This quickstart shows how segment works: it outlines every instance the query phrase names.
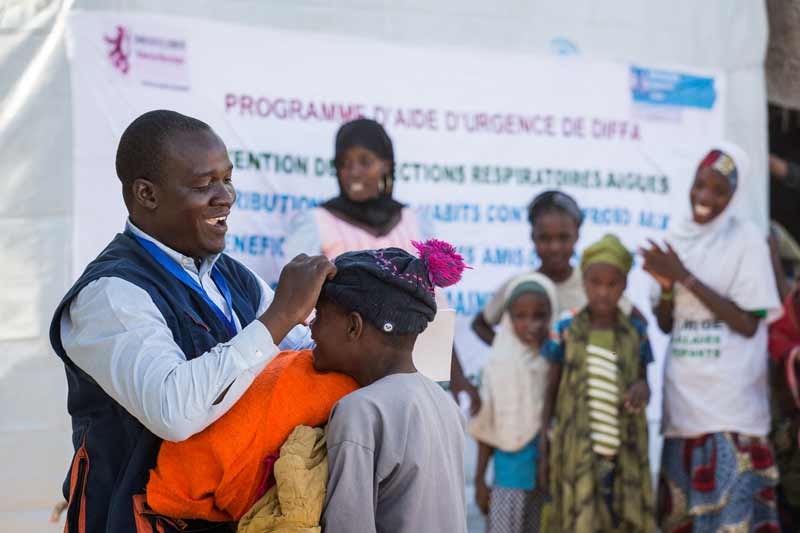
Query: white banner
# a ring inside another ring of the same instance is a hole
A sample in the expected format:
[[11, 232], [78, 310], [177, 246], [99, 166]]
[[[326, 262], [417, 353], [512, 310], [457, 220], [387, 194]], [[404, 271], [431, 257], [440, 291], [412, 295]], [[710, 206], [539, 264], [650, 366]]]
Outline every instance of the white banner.
[[[331, 163], [334, 135], [341, 122], [363, 115], [383, 121], [394, 142], [397, 159], [396, 197], [431, 214], [440, 237], [457, 245], [473, 269], [447, 295], [460, 316], [456, 341], [469, 374], [477, 370], [485, 353], [467, 326], [492, 291], [511, 275], [536, 267], [525, 206], [539, 191], [558, 187], [575, 196], [586, 213], [579, 249], [608, 232], [616, 233], [632, 250], [650, 237], [657, 238], [687, 207], [689, 184], [701, 152], [722, 135], [725, 81], [718, 72], [689, 72], [678, 67], [589, 62], [578, 58], [496, 54], [476, 50], [402, 46], [375, 41], [221, 24], [200, 20], [77, 11], [69, 18], [69, 35], [75, 134], [75, 276], [124, 225], [125, 210], [114, 168], [115, 149], [123, 129], [140, 113], [157, 108], [171, 108], [207, 121], [228, 144], [238, 197], [231, 219], [227, 251], [273, 282], [286, 258], [283, 250], [286, 222], [297, 213], [337, 194]], [[629, 294], [641, 309], [648, 309], [644, 275], [637, 267], [631, 275]]]

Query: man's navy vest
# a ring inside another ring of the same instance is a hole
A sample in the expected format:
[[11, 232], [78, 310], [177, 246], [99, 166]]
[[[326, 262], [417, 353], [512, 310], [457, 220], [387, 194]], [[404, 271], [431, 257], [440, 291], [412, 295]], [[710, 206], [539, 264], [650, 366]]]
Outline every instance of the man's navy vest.
[[[64, 362], [68, 384], [68, 410], [72, 418], [74, 457], [63, 488], [68, 505], [66, 530], [70, 533], [185, 531], [229, 531], [230, 525], [214, 527], [210, 524], [168, 519], [156, 516], [145, 504], [144, 491], [150, 469], [154, 467], [161, 441], [101, 389], [92, 378], [73, 363], [65, 352], [61, 341], [60, 320], [63, 311], [87, 284], [104, 277], [117, 277], [134, 284], [146, 291], [163, 316], [177, 344], [189, 360], [201, 355], [214, 346], [230, 339], [230, 334], [222, 321], [204, 300], [163, 268], [128, 232], [118, 235], [87, 268], [56, 309], [50, 330], [50, 340], [55, 351]], [[233, 308], [243, 326], [255, 320], [261, 294], [259, 286], [253, 274], [233, 259], [222, 254], [215, 266], [225, 278], [231, 293]]]

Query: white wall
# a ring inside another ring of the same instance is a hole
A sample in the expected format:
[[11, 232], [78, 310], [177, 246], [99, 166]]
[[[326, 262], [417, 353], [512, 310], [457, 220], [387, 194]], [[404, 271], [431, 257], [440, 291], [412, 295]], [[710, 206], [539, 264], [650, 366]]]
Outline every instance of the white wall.
[[[60, 487], [71, 452], [64, 373], [46, 338], [51, 312], [68, 286], [70, 275], [72, 151], [69, 73], [63, 39], [63, 17], [70, 6], [56, 0], [13, 0], [0, 4], [0, 160], [4, 165], [0, 184], [0, 284], [0, 452], [5, 459], [0, 487], [0, 529], [21, 532], [55, 531], [58, 526], [45, 524], [51, 507], [60, 497]], [[539, 54], [552, 54], [555, 48], [574, 49], [585, 56], [663, 66], [723, 67], [728, 75], [727, 126], [729, 137], [745, 146], [762, 172], [751, 193], [753, 216], [766, 223], [766, 103], [762, 66], [767, 37], [764, 4], [758, 0], [675, 0], [668, 2], [649, 0], [558, 0], [402, 0], [390, 1], [350, 0], [235, 0], [221, 1], [155, 0], [119, 1], [75, 0], [73, 9], [143, 11], [206, 17], [236, 23], [369, 37], [417, 46], [429, 44], [473, 47]], [[364, 68], [343, 63], [343, 69]]]

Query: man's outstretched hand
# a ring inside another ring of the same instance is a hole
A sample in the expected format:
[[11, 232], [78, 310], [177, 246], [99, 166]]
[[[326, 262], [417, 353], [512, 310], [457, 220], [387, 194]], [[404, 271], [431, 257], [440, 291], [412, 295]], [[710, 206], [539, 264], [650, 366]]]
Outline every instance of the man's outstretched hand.
[[271, 334], [275, 344], [279, 344], [293, 327], [302, 323], [310, 314], [316, 305], [322, 286], [325, 281], [334, 277], [336, 273], [336, 268], [332, 262], [324, 256], [309, 256], [301, 254], [285, 265], [281, 272], [273, 301], [269, 307], [259, 319], [267, 328]]

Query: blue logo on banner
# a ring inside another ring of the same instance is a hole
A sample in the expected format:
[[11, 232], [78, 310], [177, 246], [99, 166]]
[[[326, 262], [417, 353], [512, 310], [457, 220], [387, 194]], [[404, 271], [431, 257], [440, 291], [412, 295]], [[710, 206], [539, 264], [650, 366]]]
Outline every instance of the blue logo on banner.
[[632, 97], [635, 102], [657, 105], [688, 107], [694, 107], [704, 109], [711, 109], [715, 103], [717, 94], [714, 85], [714, 78], [689, 75], [670, 71], [649, 69], [631, 66], [631, 91]]
[[572, 55], [579, 54], [579, 50], [576, 44], [564, 37], [555, 37], [550, 42], [550, 48], [552, 53], [556, 55]]

